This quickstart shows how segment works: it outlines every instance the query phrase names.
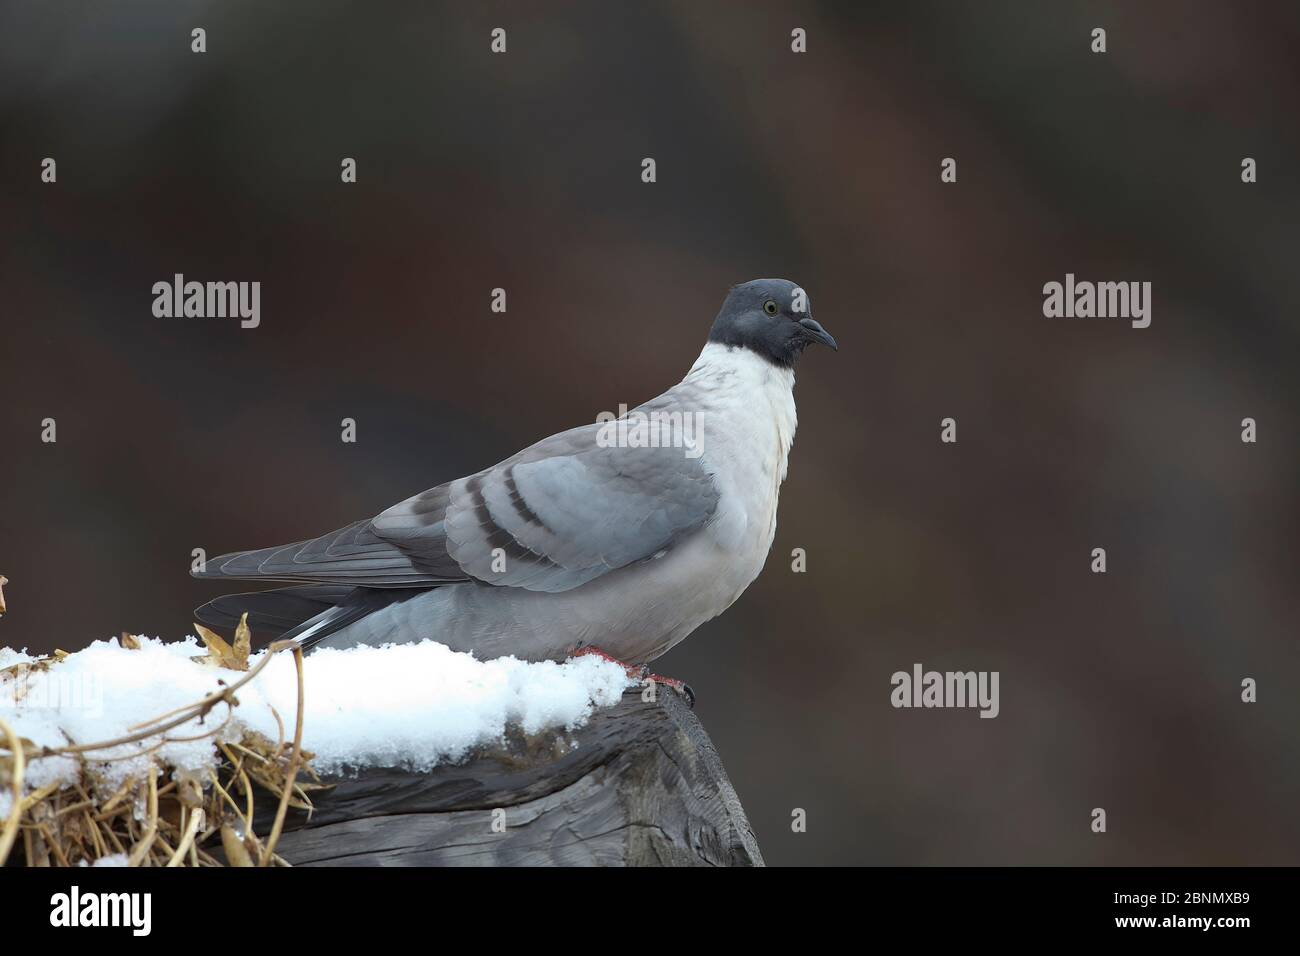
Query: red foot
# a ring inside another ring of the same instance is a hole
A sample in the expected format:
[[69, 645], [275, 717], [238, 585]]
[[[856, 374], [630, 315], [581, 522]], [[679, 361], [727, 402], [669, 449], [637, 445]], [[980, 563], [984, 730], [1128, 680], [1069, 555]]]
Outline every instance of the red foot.
[[587, 646], [577, 651], [573, 656], [577, 657], [586, 656], [595, 656], [618, 665], [624, 668], [629, 678], [642, 681], [650, 681], [670, 687], [687, 698], [693, 706], [696, 697], [690, 687], [683, 681], [650, 672], [648, 666], [629, 664], [594, 646]]

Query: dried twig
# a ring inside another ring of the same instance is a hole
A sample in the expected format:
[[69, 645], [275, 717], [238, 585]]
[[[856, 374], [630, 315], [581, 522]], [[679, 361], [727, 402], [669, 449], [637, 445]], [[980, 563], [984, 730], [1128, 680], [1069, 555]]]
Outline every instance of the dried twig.
[[128, 860], [128, 866], [139, 866], [157, 838], [158, 828], [158, 798], [156, 778], [156, 774], [151, 767], [148, 776], [148, 794], [147, 815], [148, 825], [144, 833], [133, 849]]
[[196, 833], [203, 825], [205, 818], [204, 812], [200, 807], [189, 811], [189, 820], [180, 843], [165, 865], [170, 868], [178, 866], [188, 851], [192, 849]]
[[23, 750], [20, 742], [13, 730], [4, 721], [0, 721], [0, 732], [3, 732], [12, 756], [11, 778], [12, 804], [9, 815], [0, 834], [0, 868], [4, 865], [16, 837], [23, 810], [23, 780], [25, 768]]
[[302, 754], [302, 740], [305, 692], [303, 674], [303, 658], [301, 645], [293, 640], [272, 645], [273, 649], [277, 646], [288, 646], [294, 654], [297, 679], [297, 704], [293, 751], [286, 777], [286, 782], [281, 795], [281, 799], [270, 835], [259, 860], [259, 866], [267, 866], [274, 855], [274, 848], [281, 834], [290, 799], [295, 786], [296, 777]]

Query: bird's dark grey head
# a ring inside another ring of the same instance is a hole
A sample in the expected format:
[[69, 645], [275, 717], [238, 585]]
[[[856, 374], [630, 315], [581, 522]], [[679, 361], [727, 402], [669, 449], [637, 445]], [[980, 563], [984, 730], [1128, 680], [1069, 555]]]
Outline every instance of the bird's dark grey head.
[[809, 344], [820, 343], [837, 350], [835, 339], [812, 318], [811, 303], [805, 292], [794, 283], [783, 279], [757, 279], [732, 287], [712, 326], [708, 341], [716, 343], [750, 349], [781, 368], [789, 368]]

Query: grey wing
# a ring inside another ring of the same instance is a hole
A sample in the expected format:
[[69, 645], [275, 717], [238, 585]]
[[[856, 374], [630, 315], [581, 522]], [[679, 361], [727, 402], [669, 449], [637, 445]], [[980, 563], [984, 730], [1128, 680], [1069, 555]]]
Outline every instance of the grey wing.
[[399, 546], [378, 536], [372, 520], [363, 520], [317, 538], [282, 546], [228, 554], [206, 560], [201, 570], [192, 571], [194, 577], [276, 581], [389, 588], [430, 586], [468, 580], [467, 576], [446, 553], [436, 526], [421, 540], [407, 542], [406, 546]]
[[718, 491], [698, 459], [687, 457], [683, 448], [606, 447], [597, 441], [600, 425], [592, 424], [552, 436], [489, 469], [413, 496], [373, 518], [307, 542], [213, 558], [198, 576], [347, 584], [369, 587], [421, 587], [470, 580], [540, 591], [564, 591], [671, 547], [709, 521], [717, 506]]
[[[439, 517], [446, 553], [471, 577], [487, 583], [550, 592], [564, 591], [671, 547], [707, 523], [716, 510], [719, 492], [698, 458], [687, 457], [683, 448], [640, 448], [605, 446], [596, 440], [602, 426], [593, 424], [555, 435], [489, 469], [444, 486], [448, 500]], [[390, 508], [373, 521], [377, 533], [393, 542], [420, 541], [432, 511], [426, 499], [442, 490], [437, 488]]]

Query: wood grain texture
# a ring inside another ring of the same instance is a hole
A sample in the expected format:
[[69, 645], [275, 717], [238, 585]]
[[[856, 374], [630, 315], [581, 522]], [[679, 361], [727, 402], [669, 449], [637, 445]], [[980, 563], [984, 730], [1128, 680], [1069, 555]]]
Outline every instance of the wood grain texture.
[[[693, 711], [677, 693], [660, 685], [655, 702], [642, 701], [640, 689], [628, 691], [617, 706], [596, 712], [586, 725], [571, 732], [511, 735], [503, 744], [479, 750], [460, 763], [417, 774], [400, 769], [367, 769], [354, 776], [330, 778], [334, 789], [316, 795], [313, 815], [292, 810], [276, 852], [296, 866], [413, 866], [446, 865], [529, 866], [586, 865], [623, 866], [763, 865], [762, 858], [751, 828], [716, 751]], [[504, 830], [493, 830], [494, 810], [504, 811]], [[274, 812], [273, 802], [258, 806], [261, 820]]]

